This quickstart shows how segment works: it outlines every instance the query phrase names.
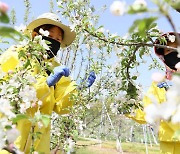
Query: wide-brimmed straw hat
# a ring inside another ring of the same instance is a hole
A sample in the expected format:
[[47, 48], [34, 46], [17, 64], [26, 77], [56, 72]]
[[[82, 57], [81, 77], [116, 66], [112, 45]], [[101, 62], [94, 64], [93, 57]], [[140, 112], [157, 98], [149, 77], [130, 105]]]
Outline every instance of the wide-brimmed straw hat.
[[74, 40], [76, 36], [76, 33], [70, 29], [70, 27], [63, 24], [62, 23], [58, 15], [57, 15], [53, 13], [45, 13], [37, 17], [37, 19], [31, 22], [27, 27], [25, 31], [25, 34], [31, 35], [32, 31], [36, 28], [40, 26], [45, 24], [49, 24], [57, 26], [61, 28], [64, 32], [64, 34], [63, 39], [61, 43], [61, 47], [66, 47], [70, 45]]

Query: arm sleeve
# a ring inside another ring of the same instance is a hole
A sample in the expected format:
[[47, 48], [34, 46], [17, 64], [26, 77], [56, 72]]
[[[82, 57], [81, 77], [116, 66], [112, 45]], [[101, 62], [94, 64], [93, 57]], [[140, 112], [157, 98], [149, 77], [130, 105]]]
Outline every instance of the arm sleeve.
[[[146, 107], [150, 104], [152, 103], [151, 98], [152, 97], [154, 97], [157, 101], [158, 103], [162, 103], [166, 101], [166, 94], [165, 96], [166, 91], [165, 88], [158, 88], [156, 83], [154, 81], [151, 86], [148, 90], [147, 94], [144, 96], [143, 101], [143, 106]], [[137, 109], [135, 110], [133, 115], [129, 114], [126, 114], [127, 117], [132, 119], [141, 124], [145, 124], [146, 123], [145, 116], [146, 116], [144, 111], [140, 109]]]
[[76, 88], [76, 83], [69, 78], [70, 77], [62, 77], [60, 81], [56, 84], [54, 95], [55, 99], [55, 103], [56, 102], [54, 107], [54, 111], [59, 114], [65, 114], [69, 113], [69, 108], [72, 107], [73, 103], [73, 95], [74, 97], [77, 93]]
[[18, 53], [15, 51], [13, 51], [13, 47], [10, 48], [1, 55], [0, 58], [1, 71], [6, 72], [8, 72], [9, 70], [13, 70], [11, 71], [15, 70], [15, 69], [19, 63], [18, 57]]

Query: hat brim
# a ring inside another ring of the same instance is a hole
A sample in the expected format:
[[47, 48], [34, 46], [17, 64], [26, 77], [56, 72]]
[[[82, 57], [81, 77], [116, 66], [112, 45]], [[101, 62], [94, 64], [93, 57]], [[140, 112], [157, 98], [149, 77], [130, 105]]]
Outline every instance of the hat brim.
[[70, 45], [74, 40], [76, 36], [76, 33], [70, 29], [70, 27], [65, 25], [60, 22], [55, 21], [50, 19], [44, 18], [40, 18], [38, 19], [37, 19], [31, 22], [26, 28], [24, 32], [25, 34], [30, 35], [31, 35], [32, 31], [36, 28], [42, 25], [46, 24], [50, 24], [60, 27], [64, 32], [64, 34], [63, 39], [61, 43], [61, 47], [66, 47]]

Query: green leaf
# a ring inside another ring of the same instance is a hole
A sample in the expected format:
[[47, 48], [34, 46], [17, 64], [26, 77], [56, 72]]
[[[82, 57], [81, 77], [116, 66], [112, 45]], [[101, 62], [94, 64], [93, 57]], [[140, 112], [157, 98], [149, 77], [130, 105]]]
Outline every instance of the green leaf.
[[15, 35], [16, 36], [22, 37], [22, 35], [17, 31], [13, 28], [10, 27], [0, 26], [0, 36], [3, 37], [11, 38], [15, 40], [16, 40], [16, 39]]
[[46, 128], [47, 126], [48, 128], [48, 126], [50, 122], [50, 117], [47, 115], [42, 115], [42, 121]]
[[157, 17], [148, 17], [150, 18], [139, 19], [135, 20], [133, 24], [129, 29], [130, 34], [131, 33], [135, 31], [136, 30], [138, 30], [138, 34], [142, 36], [146, 36], [146, 32], [151, 29], [151, 28], [155, 26], [154, 21], [157, 20]]
[[0, 22], [5, 23], [9, 23], [9, 21], [10, 21], [8, 16], [6, 15], [8, 14], [2, 13], [1, 12], [0, 18]]
[[133, 14], [146, 12], [149, 10], [145, 7], [141, 7], [140, 5], [136, 7], [132, 6], [131, 5], [128, 9], [128, 14]]
[[132, 79], [135, 80], [137, 79], [137, 76], [133, 76]]
[[24, 68], [27, 68], [29, 66], [33, 67], [32, 66], [30, 62], [30, 59], [27, 59], [26, 64], [25, 62]]
[[28, 116], [24, 114], [17, 114], [15, 118], [14, 117], [12, 121], [14, 122], [12, 123], [16, 123], [20, 120], [24, 119], [28, 119]]
[[5, 129], [9, 130], [7, 129], [11, 129], [13, 128], [9, 125], [7, 125], [6, 124]]

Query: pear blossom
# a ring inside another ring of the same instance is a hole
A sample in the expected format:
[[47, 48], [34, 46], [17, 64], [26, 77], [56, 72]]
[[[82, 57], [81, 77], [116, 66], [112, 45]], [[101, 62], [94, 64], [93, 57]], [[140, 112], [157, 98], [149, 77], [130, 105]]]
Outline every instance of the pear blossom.
[[62, 6], [62, 1], [60, 0], [57, 2], [58, 7]]
[[20, 113], [25, 113], [26, 111], [26, 107], [25, 103], [21, 103], [20, 106]]
[[74, 152], [75, 142], [70, 138], [69, 137], [66, 141], [66, 142], [68, 145], [68, 152], [67, 153], [71, 154], [69, 153]]
[[49, 31], [45, 30], [44, 30], [41, 28], [40, 27], [39, 33], [43, 35], [44, 36], [48, 37], [49, 35]]
[[8, 130], [6, 134], [8, 135], [6, 137], [9, 142], [10, 143], [14, 143], [14, 142], [20, 134], [20, 132], [15, 128], [11, 128], [13, 129]]
[[12, 111], [13, 108], [10, 103], [9, 100], [2, 97], [0, 99], [1, 109], [0, 107], [0, 112], [7, 116], [7, 117], [11, 118], [15, 117], [15, 115]]
[[117, 114], [119, 112], [118, 109], [119, 105], [115, 103], [111, 103], [110, 108], [112, 112], [112, 113]]
[[38, 127], [41, 129], [43, 127], [43, 123], [39, 121], [38, 123]]
[[1, 138], [0, 143], [0, 149], [2, 149], [4, 147], [5, 143], [5, 138], [4, 140], [5, 133], [3, 129], [4, 128], [0, 128], [0, 140]]
[[38, 41], [39, 43], [44, 49], [49, 50], [50, 50], [49, 46], [47, 45], [46, 40], [43, 40], [41, 35], [37, 35], [39, 36], [35, 36], [34, 41]]
[[168, 37], [169, 41], [173, 43], [174, 42], [175, 42], [176, 37], [173, 35], [168, 35]]
[[28, 41], [24, 39], [24, 40], [20, 42], [20, 45], [25, 46], [30, 42]]
[[110, 7], [110, 11], [113, 15], [118, 16], [122, 16], [125, 12], [125, 7], [126, 3], [122, 1], [114, 1], [111, 5]]
[[40, 106], [42, 105], [42, 101], [40, 99], [38, 102], [39, 107]]
[[179, 73], [180, 71], [180, 62], [178, 62], [175, 66], [175, 67]]
[[32, 84], [37, 82], [37, 81], [34, 76], [33, 76], [29, 74], [28, 75], [27, 73], [26, 78], [28, 81], [28, 82]]
[[118, 52], [119, 49], [116, 43], [113, 48], [114, 51], [117, 52]]
[[156, 72], [157, 73], [153, 73], [151, 77], [153, 81], [158, 82], [162, 82], [164, 79], [165, 78], [163, 74]]
[[87, 109], [90, 109], [91, 108], [90, 104], [88, 104], [86, 105]]
[[45, 60], [49, 57], [47, 55], [43, 55], [43, 57]]
[[97, 32], [104, 33], [105, 31], [106, 30], [102, 27], [98, 29]]
[[155, 121], [160, 119], [160, 113], [158, 109], [159, 109], [155, 104], [151, 104], [147, 106], [144, 110], [146, 114], [145, 118], [148, 123], [153, 124]]
[[135, 0], [133, 4], [134, 5], [132, 6], [137, 8], [138, 6], [138, 8], [143, 7], [147, 7], [147, 4], [145, 0]]
[[22, 33], [25, 31], [26, 27], [24, 24], [20, 24], [20, 26], [14, 26], [15, 30], [16, 30]]

